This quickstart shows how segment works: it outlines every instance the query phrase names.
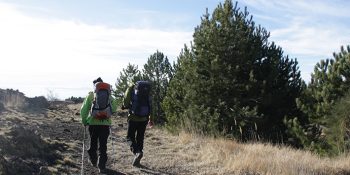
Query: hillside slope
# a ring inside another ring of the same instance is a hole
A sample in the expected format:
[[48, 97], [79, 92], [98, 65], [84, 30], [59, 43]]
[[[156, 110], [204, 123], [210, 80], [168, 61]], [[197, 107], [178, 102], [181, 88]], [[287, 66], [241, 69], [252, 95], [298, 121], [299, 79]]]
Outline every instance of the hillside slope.
[[[144, 156], [141, 162], [142, 168], [136, 168], [131, 165], [133, 157], [125, 141], [127, 126], [125, 113], [113, 116], [113, 124], [108, 142], [108, 162], [109, 174], [350, 174], [350, 157], [322, 158], [305, 151], [300, 151], [285, 147], [272, 146], [267, 144], [240, 144], [231, 140], [204, 138], [184, 133], [174, 136], [157, 127], [146, 129]], [[51, 102], [49, 107], [26, 111], [17, 108], [7, 107], [1, 111], [0, 118], [0, 174], [81, 174], [84, 128], [81, 124], [79, 114], [80, 104], [75, 104], [64, 102]], [[96, 168], [90, 166], [85, 152], [83, 174], [98, 174]], [[88, 143], [87, 137], [85, 141], [86, 151]]]

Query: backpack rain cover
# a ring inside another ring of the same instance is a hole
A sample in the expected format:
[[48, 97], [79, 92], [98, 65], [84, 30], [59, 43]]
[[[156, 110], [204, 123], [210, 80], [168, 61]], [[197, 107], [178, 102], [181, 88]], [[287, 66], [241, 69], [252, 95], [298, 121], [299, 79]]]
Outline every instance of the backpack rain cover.
[[91, 116], [98, 119], [109, 119], [112, 114], [111, 104], [110, 100], [111, 88], [109, 84], [107, 83], [100, 82], [96, 84], [94, 94], [94, 100], [91, 109]]

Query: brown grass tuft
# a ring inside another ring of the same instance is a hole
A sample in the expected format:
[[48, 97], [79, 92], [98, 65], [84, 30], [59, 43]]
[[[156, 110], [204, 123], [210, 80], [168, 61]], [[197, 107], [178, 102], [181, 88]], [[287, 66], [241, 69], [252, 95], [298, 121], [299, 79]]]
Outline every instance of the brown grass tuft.
[[63, 162], [64, 165], [68, 165], [73, 166], [75, 165], [75, 162], [69, 157], [64, 157]]

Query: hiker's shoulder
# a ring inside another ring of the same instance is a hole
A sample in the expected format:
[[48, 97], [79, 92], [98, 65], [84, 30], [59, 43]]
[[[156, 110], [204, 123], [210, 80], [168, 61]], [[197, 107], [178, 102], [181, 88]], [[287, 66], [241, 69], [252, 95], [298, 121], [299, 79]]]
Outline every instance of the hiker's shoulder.
[[85, 101], [90, 100], [94, 97], [94, 92], [93, 91], [89, 91], [85, 99]]
[[129, 92], [133, 89], [134, 85], [129, 85], [126, 90], [126, 92]]

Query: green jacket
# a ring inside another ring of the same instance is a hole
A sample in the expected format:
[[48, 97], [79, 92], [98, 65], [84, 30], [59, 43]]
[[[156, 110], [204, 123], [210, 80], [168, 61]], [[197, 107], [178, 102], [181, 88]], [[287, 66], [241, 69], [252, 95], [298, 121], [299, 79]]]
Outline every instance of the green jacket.
[[[123, 99], [123, 104], [121, 104], [125, 107], [129, 108], [131, 105], [131, 94], [134, 87], [134, 85], [130, 86], [129, 86], [126, 91]], [[133, 121], [147, 121], [150, 117], [151, 116], [147, 117], [142, 117], [136, 116], [132, 114], [129, 113], [128, 116], [128, 120]]]
[[[82, 123], [85, 125], [111, 125], [111, 118], [105, 120], [101, 120], [94, 118], [90, 115], [90, 111], [92, 104], [94, 96], [94, 94], [93, 92], [89, 92], [88, 96], [86, 97], [80, 110], [80, 115], [82, 119]], [[112, 113], [116, 112], [116, 108], [117, 104], [116, 100], [111, 96], [110, 95], [111, 101], [111, 105]]]

